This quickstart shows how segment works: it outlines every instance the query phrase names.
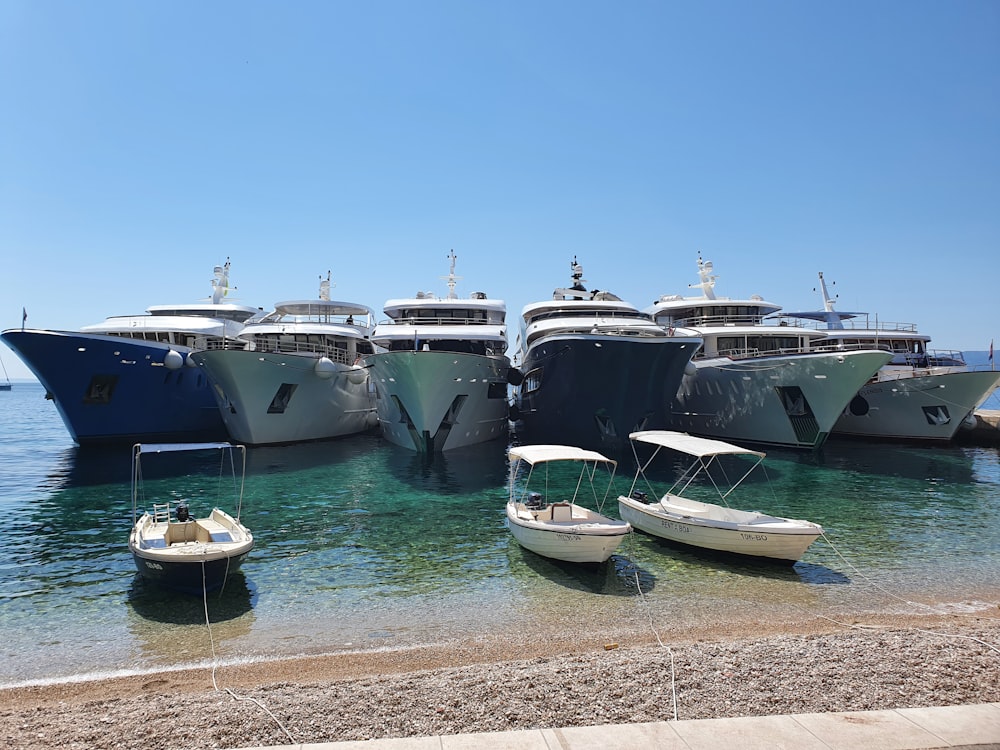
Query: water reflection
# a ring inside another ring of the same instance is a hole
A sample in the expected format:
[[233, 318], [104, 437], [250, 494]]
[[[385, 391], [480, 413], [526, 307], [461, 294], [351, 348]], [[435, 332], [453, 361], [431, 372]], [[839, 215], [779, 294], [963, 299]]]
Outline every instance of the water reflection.
[[386, 442], [383, 447], [386, 452], [387, 467], [396, 479], [415, 490], [445, 495], [471, 494], [505, 485], [507, 478], [506, 444], [502, 439], [463, 447], [443, 452], [425, 453], [414, 452]]
[[127, 593], [127, 605], [137, 614], [145, 619], [161, 623], [183, 625], [204, 623], [206, 619], [205, 609], [207, 605], [209, 620], [214, 623], [239, 618], [251, 611], [258, 598], [257, 588], [240, 570], [229, 576], [223, 588], [209, 593], [207, 597], [189, 595], [167, 589], [150, 582], [136, 572]]
[[[173, 663], [211, 659], [225, 643], [251, 634], [255, 620], [253, 610], [257, 597], [256, 587], [240, 571], [230, 576], [222, 591], [210, 593], [207, 598], [176, 593], [149, 583], [136, 573], [129, 589], [126, 604], [128, 629], [138, 646], [143, 658], [159, 663]], [[209, 629], [206, 623], [206, 607]]]

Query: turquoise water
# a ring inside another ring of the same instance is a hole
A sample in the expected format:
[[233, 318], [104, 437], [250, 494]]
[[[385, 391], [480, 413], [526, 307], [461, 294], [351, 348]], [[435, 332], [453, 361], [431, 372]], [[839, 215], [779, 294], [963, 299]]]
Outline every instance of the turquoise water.
[[[243, 517], [258, 543], [239, 575], [207, 602], [212, 629], [207, 633], [203, 599], [161, 591], [138, 578], [126, 545], [131, 519], [129, 448], [80, 450], [73, 444], [40, 385], [19, 383], [0, 398], [0, 685], [203, 663], [216, 657], [223, 663], [352, 649], [395, 648], [472, 637], [500, 637], [510, 631], [569, 634], [582, 627], [614, 635], [616, 628], [637, 628], [648, 617], [667, 630], [691, 630], [727, 622], [792, 621], [818, 615], [841, 618], [874, 613], [913, 611], [917, 601], [947, 612], [995, 609], [1000, 590], [1000, 450], [978, 447], [931, 448], [833, 441], [818, 455], [772, 451], [765, 462], [770, 482], [754, 481], [735, 505], [821, 522], [834, 546], [820, 539], [794, 567], [780, 568], [702, 557], [636, 534], [606, 566], [584, 567], [556, 564], [520, 550], [504, 527], [507, 467], [502, 441], [425, 459], [370, 436], [296, 446], [249, 449]], [[211, 506], [218, 459], [184, 454], [144, 467], [146, 492], [178, 493]], [[630, 487], [632, 470], [624, 463], [616, 477], [607, 509], [616, 513], [613, 497]]]

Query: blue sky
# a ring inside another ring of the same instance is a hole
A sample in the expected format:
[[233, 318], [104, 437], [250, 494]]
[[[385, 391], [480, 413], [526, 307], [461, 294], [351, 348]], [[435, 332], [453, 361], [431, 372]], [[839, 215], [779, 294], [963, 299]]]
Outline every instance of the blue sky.
[[[592, 287], [610, 290], [642, 307], [665, 293], [689, 293], [699, 252], [715, 263], [720, 296], [760, 295], [791, 310], [816, 308], [817, 271], [836, 283], [842, 309], [875, 311], [883, 321], [914, 322], [941, 348], [984, 350], [1000, 331], [1000, 5], [992, 0], [845, 2], [585, 2], [143, 2], [0, 0], [0, 328], [18, 327], [25, 307], [30, 327], [70, 329], [162, 303], [188, 302], [209, 296], [212, 267], [230, 257], [239, 301], [266, 307], [279, 300], [316, 297], [319, 276], [333, 270], [333, 297], [372, 305], [423, 290], [444, 294], [449, 250], [457, 252], [460, 295], [480, 290], [506, 300], [512, 335], [522, 307], [566, 283], [574, 254]], [[11, 351], [1, 348], [11, 378], [29, 374]]]

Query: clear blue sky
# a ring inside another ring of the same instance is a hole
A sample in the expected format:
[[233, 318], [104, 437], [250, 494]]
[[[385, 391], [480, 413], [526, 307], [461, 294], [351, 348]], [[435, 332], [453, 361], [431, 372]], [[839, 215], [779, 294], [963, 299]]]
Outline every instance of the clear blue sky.
[[[791, 310], [817, 308], [816, 273], [838, 282], [841, 309], [871, 310], [887, 321], [915, 322], [939, 347], [983, 351], [1000, 333], [1000, 4], [994, 0], [611, 2], [564, 1], [446, 2], [143, 2], [0, 0], [0, 328], [19, 327], [24, 306], [30, 327], [70, 329], [156, 305], [208, 297], [212, 267], [230, 256], [240, 301], [266, 307], [279, 300], [316, 297], [319, 276], [332, 268], [335, 297], [380, 307], [387, 298], [446, 291], [447, 253], [455, 248], [461, 295], [479, 290], [506, 300], [512, 338], [521, 308], [565, 283], [575, 254], [589, 282], [644, 307], [664, 293], [689, 293], [698, 252], [715, 262], [720, 296], [760, 295]], [[0, 349], [11, 378], [28, 374], [10, 350]]]

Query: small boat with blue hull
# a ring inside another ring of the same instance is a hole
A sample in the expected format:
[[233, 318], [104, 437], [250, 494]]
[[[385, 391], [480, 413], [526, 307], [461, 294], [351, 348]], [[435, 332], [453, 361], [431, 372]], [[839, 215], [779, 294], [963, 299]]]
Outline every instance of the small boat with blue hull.
[[224, 440], [229, 437], [218, 408], [210, 380], [189, 356], [192, 351], [222, 347], [241, 332], [245, 322], [262, 311], [258, 308], [224, 301], [229, 289], [229, 260], [215, 269], [212, 298], [200, 302], [150, 306], [145, 314], [114, 316], [76, 331], [36, 329], [8, 329], [0, 335], [46, 388], [74, 442], [81, 444]]
[[[186, 593], [201, 594], [220, 589], [230, 574], [237, 571], [254, 546], [253, 534], [240, 521], [246, 462], [244, 446], [222, 442], [207, 443], [137, 444], [133, 447], [132, 470], [133, 525], [129, 539], [129, 548], [140, 575], [153, 582]], [[232, 477], [236, 509], [235, 517], [216, 507], [203, 517], [192, 517], [188, 500], [175, 498], [152, 504], [151, 509], [140, 513], [139, 505], [145, 498], [142, 477], [141, 460], [143, 455], [191, 451], [212, 451], [219, 451], [222, 455], [220, 477], [227, 464]]]

